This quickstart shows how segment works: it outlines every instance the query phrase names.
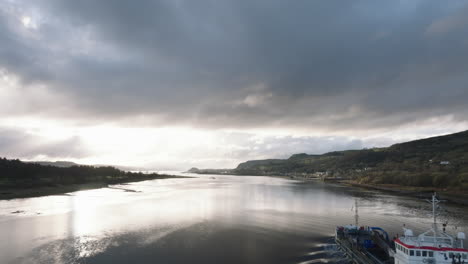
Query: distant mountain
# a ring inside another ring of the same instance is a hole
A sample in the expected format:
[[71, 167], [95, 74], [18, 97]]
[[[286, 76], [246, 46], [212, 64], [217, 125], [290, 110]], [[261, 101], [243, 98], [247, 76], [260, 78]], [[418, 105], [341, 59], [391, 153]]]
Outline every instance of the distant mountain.
[[41, 165], [46, 166], [50, 166], [61, 167], [65, 168], [74, 166], [78, 166], [81, 165], [73, 162], [67, 161], [32, 161], [26, 163], [32, 163]]
[[143, 171], [145, 170], [135, 167], [128, 166], [112, 165], [102, 164], [84, 165], [69, 161], [29, 161], [24, 163], [32, 163], [41, 165], [46, 166], [51, 166], [64, 168], [68, 168], [74, 166], [84, 166], [103, 167], [113, 167], [126, 171]]
[[199, 168], [193, 167], [186, 172], [191, 173], [197, 173], [201, 170], [197, 169]]
[[232, 169], [200, 169], [193, 167], [186, 172], [188, 173], [205, 174], [233, 174]]
[[252, 160], [240, 164], [230, 173], [242, 175], [294, 175], [328, 177], [342, 177], [357, 180], [364, 183], [385, 183], [415, 186], [434, 186], [441, 187], [450, 186], [468, 189], [468, 131], [453, 134], [417, 140], [393, 145], [386, 148], [378, 148], [329, 152], [321, 155], [296, 154], [287, 159]]

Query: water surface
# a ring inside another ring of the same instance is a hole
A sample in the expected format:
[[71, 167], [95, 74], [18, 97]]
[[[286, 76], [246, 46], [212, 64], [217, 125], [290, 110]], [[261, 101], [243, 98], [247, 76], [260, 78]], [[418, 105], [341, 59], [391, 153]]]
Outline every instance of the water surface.
[[[271, 177], [203, 175], [196, 178], [154, 180], [115, 186], [108, 188], [76, 192], [62, 195], [0, 201], [0, 263], [258, 263], [300, 263], [339, 262], [343, 261], [341, 254], [334, 249], [331, 239], [335, 226], [354, 223], [353, 205], [356, 199], [359, 204], [359, 220], [362, 225], [381, 226], [395, 236], [404, 224], [418, 232], [428, 229], [431, 221], [429, 204], [419, 199], [395, 196], [378, 192], [315, 182], [303, 182]], [[449, 223], [448, 231], [468, 231], [467, 207], [446, 204], [442, 206], [440, 220]]]

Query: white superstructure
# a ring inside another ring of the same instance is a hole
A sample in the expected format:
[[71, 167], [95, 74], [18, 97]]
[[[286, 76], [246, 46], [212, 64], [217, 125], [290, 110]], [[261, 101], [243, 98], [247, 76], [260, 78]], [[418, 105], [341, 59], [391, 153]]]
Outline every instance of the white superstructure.
[[436, 194], [434, 194], [431, 200], [433, 212], [433, 223], [431, 229], [417, 236], [414, 235], [412, 230], [404, 228], [404, 236], [395, 239], [395, 264], [433, 264], [437, 263], [452, 264], [468, 264], [468, 250], [464, 248], [463, 242], [466, 238], [464, 233], [459, 232], [456, 237], [450, 235], [445, 232], [445, 226], [441, 231], [438, 227], [436, 220], [436, 211], [437, 205], [440, 201], [436, 198]]

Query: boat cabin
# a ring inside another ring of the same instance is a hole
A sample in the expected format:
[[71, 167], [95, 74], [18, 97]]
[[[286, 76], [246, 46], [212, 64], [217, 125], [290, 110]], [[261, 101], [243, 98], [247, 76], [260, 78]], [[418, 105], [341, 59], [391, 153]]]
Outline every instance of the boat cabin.
[[440, 247], [434, 247], [431, 245], [424, 245], [419, 246], [411, 245], [404, 243], [400, 238], [395, 241], [395, 264], [413, 264], [422, 263], [433, 264], [438, 263], [457, 264], [468, 263], [468, 250], [460, 248], [445, 247], [441, 245]]
[[463, 242], [466, 238], [464, 232], [459, 232], [456, 237], [446, 233], [445, 226], [441, 231], [438, 227], [436, 220], [436, 206], [439, 202], [434, 194], [431, 201], [433, 208], [433, 221], [432, 228], [426, 232], [414, 237], [413, 231], [410, 229], [404, 228], [404, 236], [401, 237], [394, 240], [395, 244], [395, 254], [394, 256], [395, 264], [435, 264], [439, 263], [448, 264], [468, 264], [468, 250], [464, 248]]

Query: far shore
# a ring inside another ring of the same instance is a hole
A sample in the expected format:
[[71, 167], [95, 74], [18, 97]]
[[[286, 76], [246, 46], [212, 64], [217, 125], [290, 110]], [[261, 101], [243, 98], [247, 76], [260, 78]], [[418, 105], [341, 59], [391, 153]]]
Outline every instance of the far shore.
[[341, 185], [355, 187], [370, 189], [402, 195], [420, 198], [430, 198], [433, 192], [437, 192], [438, 196], [443, 200], [453, 203], [464, 205], [468, 205], [468, 194], [454, 190], [445, 189], [429, 187], [422, 187], [406, 186], [390, 184], [367, 184], [359, 183], [355, 181], [351, 180], [338, 180], [333, 182]]
[[145, 181], [149, 180], [177, 178], [192, 178], [194, 177], [159, 174], [156, 176], [150, 175], [143, 177], [136, 177], [135, 179], [117, 180], [113, 180], [105, 182], [95, 182], [79, 184], [60, 185], [46, 186], [28, 187], [24, 188], [19, 187], [15, 188], [0, 188], [0, 200], [7, 200], [19, 198], [27, 198], [44, 196], [53, 195], [62, 195], [67, 193], [85, 190], [105, 188], [115, 184], [123, 184], [127, 183]]
[[397, 195], [428, 199], [435, 191], [441, 199], [446, 201], [452, 203], [463, 205], [468, 205], [468, 194], [461, 191], [453, 190], [445, 188], [423, 187], [407, 186], [392, 184], [366, 184], [360, 183], [354, 180], [340, 179], [331, 179], [323, 180], [319, 178], [309, 178], [290, 176], [273, 176], [263, 175], [263, 176], [284, 178], [285, 179], [304, 181], [319, 181], [328, 183], [333, 184], [338, 184], [344, 186], [353, 187], [376, 190], [391, 193]]
[[[338, 179], [331, 179], [323, 180], [317, 177], [311, 178], [306, 178], [297, 176], [271, 175], [250, 175], [228, 174], [226, 173], [222, 175], [241, 176], [257, 176], [274, 177], [292, 180], [307, 181], [321, 181], [333, 184], [338, 184], [343, 186], [370, 189], [391, 193], [403, 196], [407, 196], [421, 198], [430, 198], [433, 192], [437, 192], [440, 198], [448, 202], [463, 205], [468, 205], [468, 194], [458, 191], [445, 188], [421, 187], [397, 185], [393, 184], [366, 184], [360, 183], [354, 180]], [[195, 173], [193, 174], [212, 175], [220, 175], [213, 173]]]

